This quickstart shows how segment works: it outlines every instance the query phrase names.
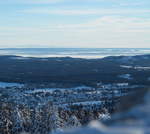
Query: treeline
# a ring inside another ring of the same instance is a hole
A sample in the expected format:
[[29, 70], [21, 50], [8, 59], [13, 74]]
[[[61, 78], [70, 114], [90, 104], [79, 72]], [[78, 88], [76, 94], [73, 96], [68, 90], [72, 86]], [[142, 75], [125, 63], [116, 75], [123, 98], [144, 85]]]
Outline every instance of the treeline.
[[89, 110], [83, 109], [81, 104], [79, 107], [76, 107], [72, 108], [72, 110], [68, 109], [59, 108], [55, 106], [50, 102], [49, 102], [44, 105], [40, 106], [40, 103], [39, 105], [34, 107], [30, 107], [29, 105], [19, 104], [20, 105], [13, 103], [0, 102], [0, 130], [1, 134], [18, 134], [21, 132], [27, 132], [32, 134], [36, 134], [38, 133], [43, 134], [47, 134], [53, 131], [70, 128], [82, 126], [80, 125], [86, 125], [89, 121], [97, 119], [101, 120], [101, 119], [109, 117], [109, 113], [108, 112], [105, 108], [103, 109], [96, 110], [94, 107]]

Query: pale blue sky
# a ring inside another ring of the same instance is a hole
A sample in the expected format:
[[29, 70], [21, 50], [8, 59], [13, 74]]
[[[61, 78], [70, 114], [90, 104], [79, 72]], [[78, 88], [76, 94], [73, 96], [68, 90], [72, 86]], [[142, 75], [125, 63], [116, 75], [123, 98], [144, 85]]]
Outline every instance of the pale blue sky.
[[150, 0], [0, 0], [0, 47], [112, 47], [150, 47]]

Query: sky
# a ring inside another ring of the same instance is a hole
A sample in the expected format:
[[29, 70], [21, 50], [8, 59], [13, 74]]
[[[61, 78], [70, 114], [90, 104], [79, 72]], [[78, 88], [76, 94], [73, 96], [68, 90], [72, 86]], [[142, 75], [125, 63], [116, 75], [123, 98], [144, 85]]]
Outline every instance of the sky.
[[150, 0], [0, 0], [0, 48], [33, 47], [52, 47], [87, 48], [123, 48], [135, 48], [139, 47], [144, 48], [150, 48]]

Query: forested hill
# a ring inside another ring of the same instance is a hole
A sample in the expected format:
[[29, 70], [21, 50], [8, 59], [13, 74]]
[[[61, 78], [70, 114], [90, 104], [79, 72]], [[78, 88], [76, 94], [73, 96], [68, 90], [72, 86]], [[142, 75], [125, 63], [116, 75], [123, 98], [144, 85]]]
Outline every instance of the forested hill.
[[33, 82], [37, 83], [42, 82], [51, 82], [74, 83], [88, 83], [98, 82], [100, 81], [105, 83], [110, 82], [125, 82], [134, 83], [149, 84], [150, 76], [150, 55], [132, 56], [128, 56], [108, 57], [100, 59], [86, 59], [66, 57], [62, 58], [32, 58], [28, 57], [28, 58], [16, 56], [10, 56], [12, 55], [8, 56], [0, 56], [0, 81], [7, 82], [19, 82], [23, 83], [28, 82]]

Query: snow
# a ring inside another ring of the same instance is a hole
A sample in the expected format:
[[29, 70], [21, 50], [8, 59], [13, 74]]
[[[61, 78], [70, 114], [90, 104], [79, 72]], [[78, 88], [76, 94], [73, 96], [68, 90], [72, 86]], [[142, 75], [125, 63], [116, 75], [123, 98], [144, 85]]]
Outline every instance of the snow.
[[131, 66], [123, 65], [119, 66], [123, 68], [131, 69], [134, 67]]
[[[83, 101], [85, 102], [81, 102], [71, 103], [71, 105], [90, 105], [99, 104], [99, 105], [103, 102], [99, 101]], [[62, 106], [66, 106], [70, 104], [62, 104]]]
[[31, 58], [27, 57], [11, 57], [11, 59], [23, 60], [27, 60]]
[[131, 66], [121, 65], [120, 67], [129, 69], [142, 70], [150, 70], [150, 67], [138, 66]]
[[150, 70], [150, 67], [145, 67], [137, 66], [135, 67], [134, 68], [134, 69], [143, 70]]
[[130, 128], [126, 127], [112, 128], [113, 127], [109, 128], [105, 126], [101, 123], [96, 121], [94, 121], [90, 123], [89, 126], [88, 126], [85, 128], [79, 128], [75, 130], [75, 129], [64, 131], [66, 132], [58, 132], [58, 133], [56, 132], [55, 134], [150, 134], [148, 133], [143, 133], [144, 130], [139, 128]]
[[120, 78], [131, 80], [133, 79], [131, 75], [132, 74], [124, 74], [117, 76]]
[[4, 82], [0, 82], [0, 86], [1, 88], [10, 87], [23, 87], [24, 85], [25, 84], [16, 83], [12, 83]]
[[[150, 91], [147, 93], [146, 94], [143, 101], [144, 101], [144, 104], [139, 104], [136, 106], [132, 108], [128, 111], [124, 113], [114, 115], [114, 119], [117, 120], [124, 119], [124, 118], [129, 121], [126, 122], [122, 122], [122, 123], [119, 121], [112, 125], [117, 126], [124, 125], [130, 127], [128, 126], [144, 127], [149, 127], [150, 125], [150, 113], [149, 115], [150, 111]], [[130, 117], [131, 119], [133, 116], [134, 120], [130, 121]]]
[[125, 87], [130, 85], [127, 83], [117, 83], [117, 86], [121, 87]]
[[41, 93], [39, 92], [48, 93], [52, 93], [57, 90], [62, 91], [63, 91], [67, 89], [59, 88], [45, 88], [41, 89], [38, 89], [26, 91], [26, 93], [30, 93], [28, 94], [33, 93]]
[[91, 122], [88, 126], [82, 128], [78, 128], [61, 132], [55, 133], [58, 134], [150, 134], [150, 114], [150, 91], [148, 91], [145, 95], [144, 99], [144, 103], [136, 105], [136, 106], [130, 109], [130, 110], [123, 113], [119, 113], [115, 115], [114, 116], [113, 121], [112, 119], [112, 124], [109, 123], [109, 126], [107, 126], [97, 121], [95, 121]]
[[77, 86], [79, 87], [69, 88], [73, 90], [75, 89], [78, 90], [87, 89], [91, 89], [93, 87], [83, 86]]
[[52, 93], [57, 90], [61, 91], [62, 92], [68, 90], [68, 91], [71, 90], [77, 90], [88, 89], [92, 89], [92, 87], [84, 86], [77, 86], [79, 87], [65, 88], [46, 88], [38, 89], [27, 91], [25, 92], [28, 93], [38, 93], [43, 92], [48, 93]]

